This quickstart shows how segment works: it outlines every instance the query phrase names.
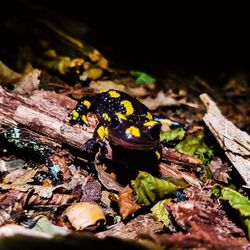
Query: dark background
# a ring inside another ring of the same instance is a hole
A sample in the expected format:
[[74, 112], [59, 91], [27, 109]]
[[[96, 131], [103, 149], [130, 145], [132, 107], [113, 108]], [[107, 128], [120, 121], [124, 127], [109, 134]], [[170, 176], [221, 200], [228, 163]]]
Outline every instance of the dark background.
[[82, 1], [76, 0], [54, 1], [42, 0], [38, 1], [24, 0], [7, 1], [5, 7], [1, 6], [1, 16], [6, 19], [14, 17], [25, 16], [29, 13], [36, 15], [34, 9], [39, 9], [40, 14], [44, 12], [44, 19], [47, 15], [64, 16], [84, 23], [90, 28], [87, 37], [88, 41], [110, 59], [123, 67], [146, 70], [160, 73], [168, 69], [186, 73], [212, 75], [243, 70], [248, 72], [249, 66], [249, 19], [246, 6], [227, 5], [221, 6], [216, 5], [208, 6], [191, 5], [190, 3], [183, 3], [173, 6], [163, 1], [150, 1], [146, 3], [135, 1], [118, 1], [114, 2], [106, 1]]

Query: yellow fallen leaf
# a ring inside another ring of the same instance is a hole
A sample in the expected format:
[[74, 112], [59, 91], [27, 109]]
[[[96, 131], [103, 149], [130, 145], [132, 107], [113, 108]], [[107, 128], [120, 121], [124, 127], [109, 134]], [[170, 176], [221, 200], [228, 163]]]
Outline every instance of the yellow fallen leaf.
[[75, 203], [70, 206], [65, 210], [65, 214], [73, 228], [78, 231], [86, 229], [95, 229], [99, 226], [105, 222], [105, 216], [103, 210], [97, 203], [91, 202], [78, 202], [80, 203]]

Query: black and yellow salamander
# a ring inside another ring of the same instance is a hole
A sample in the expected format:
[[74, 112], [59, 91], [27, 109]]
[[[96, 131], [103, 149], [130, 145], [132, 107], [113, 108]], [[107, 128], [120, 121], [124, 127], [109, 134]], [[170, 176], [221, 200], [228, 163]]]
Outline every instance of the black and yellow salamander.
[[[77, 124], [90, 126], [87, 119], [87, 113], [90, 112], [96, 114], [99, 122], [95, 129], [93, 137], [85, 143], [85, 147], [88, 152], [93, 152], [94, 147], [102, 145], [105, 138], [112, 144], [131, 150], [150, 151], [154, 150], [156, 158], [160, 161], [161, 157], [160, 134], [161, 125], [160, 121], [155, 119], [146, 106], [131, 96], [123, 92], [112, 89], [107, 90], [103, 90], [92, 96], [86, 96], [81, 100], [77, 104], [70, 114], [70, 124], [72, 125]], [[175, 126], [173, 122], [169, 125]]]

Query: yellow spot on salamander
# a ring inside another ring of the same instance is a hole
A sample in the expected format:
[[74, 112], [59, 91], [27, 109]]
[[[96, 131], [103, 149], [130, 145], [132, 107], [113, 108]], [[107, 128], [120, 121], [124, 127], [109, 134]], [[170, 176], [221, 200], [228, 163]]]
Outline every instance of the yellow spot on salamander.
[[125, 116], [121, 113], [116, 113], [117, 117], [123, 120], [127, 120], [126, 116]]
[[71, 113], [72, 117], [73, 120], [77, 120], [79, 116], [79, 113], [75, 110], [74, 109]]
[[147, 127], [152, 126], [158, 124], [160, 124], [156, 121], [149, 121], [147, 122], [142, 125], [147, 126], [149, 126]]
[[153, 118], [152, 114], [149, 112], [148, 111], [146, 117], [150, 120], [154, 119]]
[[156, 156], [159, 161], [161, 157], [161, 154], [157, 151], [155, 151]]
[[86, 125], [90, 124], [89, 123], [87, 119], [86, 115], [82, 115], [81, 119], [83, 120]]
[[127, 133], [125, 134], [132, 135], [135, 137], [140, 137], [140, 131], [137, 127], [133, 126], [129, 126], [131, 127], [127, 128], [125, 132]]
[[82, 104], [86, 106], [88, 110], [90, 108], [91, 104], [89, 101], [85, 100], [81, 102], [83, 103]]
[[126, 114], [129, 115], [133, 114], [134, 113], [134, 109], [132, 103], [131, 102], [127, 100], [123, 100], [122, 102], [121, 100], [121, 104], [125, 107], [126, 111]]
[[113, 98], [117, 98], [121, 96], [120, 95], [118, 92], [114, 91], [109, 91], [109, 95]]
[[102, 126], [101, 126], [97, 129], [97, 133], [102, 140], [104, 139], [104, 137], [108, 135], [108, 129], [106, 127]]
[[111, 121], [109, 120], [111, 120], [110, 116], [106, 113], [103, 113], [102, 116], [104, 119], [105, 120]]
[[101, 90], [97, 93], [101, 94], [99, 93], [104, 93], [108, 91], [108, 89], [103, 89], [105, 90]]

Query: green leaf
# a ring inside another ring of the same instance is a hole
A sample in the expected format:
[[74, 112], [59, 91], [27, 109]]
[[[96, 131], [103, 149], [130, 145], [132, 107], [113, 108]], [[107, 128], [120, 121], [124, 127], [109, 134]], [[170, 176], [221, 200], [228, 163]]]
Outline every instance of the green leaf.
[[203, 139], [201, 135], [197, 136], [187, 136], [184, 140], [177, 144], [175, 148], [178, 152], [190, 155], [191, 156], [195, 156], [204, 162], [202, 163], [205, 164], [208, 162], [209, 162], [213, 155], [213, 150], [208, 147], [203, 141]]
[[129, 71], [129, 74], [137, 79], [135, 80], [137, 84], [151, 84], [156, 82], [156, 79], [151, 76], [148, 74], [144, 72], [140, 71]]
[[169, 225], [170, 221], [169, 217], [169, 213], [167, 209], [164, 205], [164, 204], [169, 202], [172, 200], [170, 199], [165, 199], [158, 202], [150, 209], [154, 216], [160, 221], [167, 227]]
[[168, 131], [164, 132], [161, 132], [160, 135], [160, 141], [163, 142], [161, 141], [167, 142], [177, 140], [182, 140], [184, 138], [185, 134], [185, 130], [182, 128], [175, 128], [177, 129], [172, 129]]
[[141, 204], [142, 205], [150, 205], [154, 203], [157, 199], [161, 199], [165, 198], [168, 194], [172, 194], [179, 189], [187, 187], [188, 184], [185, 182], [186, 186], [179, 185], [173, 184], [173, 182], [162, 179], [157, 178], [144, 171], [140, 171], [137, 177], [132, 183], [136, 193], [137, 203]]
[[247, 229], [248, 235], [248, 239], [250, 239], [250, 218], [248, 218], [243, 221], [243, 222]]
[[221, 186], [218, 185], [214, 185], [211, 190], [212, 194], [217, 198], [221, 196]]
[[244, 196], [238, 192], [229, 188], [223, 188], [222, 191], [222, 199], [224, 200], [228, 200], [230, 205], [234, 208], [240, 211], [240, 214], [247, 217], [250, 216], [250, 201]]
[[229, 188], [223, 188], [221, 192], [222, 198], [224, 200], [230, 201], [229, 202], [229, 203], [233, 208], [238, 210], [240, 213], [243, 223], [245, 226], [247, 230], [248, 234], [248, 239], [250, 239], [250, 203], [249, 199], [238, 192]]

